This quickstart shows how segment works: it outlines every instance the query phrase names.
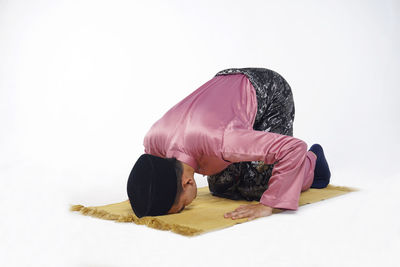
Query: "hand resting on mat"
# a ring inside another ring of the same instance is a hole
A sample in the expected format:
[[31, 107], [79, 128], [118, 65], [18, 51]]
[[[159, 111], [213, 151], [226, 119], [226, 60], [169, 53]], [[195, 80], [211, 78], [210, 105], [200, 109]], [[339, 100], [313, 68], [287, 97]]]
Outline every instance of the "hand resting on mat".
[[242, 205], [237, 208], [234, 211], [224, 214], [225, 219], [226, 218], [230, 218], [235, 219], [246, 218], [246, 217], [250, 220], [261, 217], [265, 217], [271, 215], [273, 210], [273, 208], [259, 203], [258, 204], [254, 204]]

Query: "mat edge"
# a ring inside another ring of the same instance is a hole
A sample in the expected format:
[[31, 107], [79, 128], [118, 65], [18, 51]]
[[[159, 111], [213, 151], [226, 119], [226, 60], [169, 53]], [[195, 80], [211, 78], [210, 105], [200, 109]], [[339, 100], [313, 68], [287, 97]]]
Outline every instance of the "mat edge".
[[173, 224], [166, 223], [162, 221], [155, 217], [145, 217], [139, 218], [133, 215], [118, 215], [107, 212], [103, 210], [100, 210], [95, 207], [86, 207], [82, 205], [70, 205], [70, 211], [73, 212], [75, 211], [81, 213], [82, 215], [94, 217], [107, 220], [112, 220], [118, 222], [132, 222], [138, 225], [145, 225], [155, 229], [169, 231], [186, 236], [193, 236], [198, 235], [204, 232], [204, 230], [199, 229], [191, 227]]

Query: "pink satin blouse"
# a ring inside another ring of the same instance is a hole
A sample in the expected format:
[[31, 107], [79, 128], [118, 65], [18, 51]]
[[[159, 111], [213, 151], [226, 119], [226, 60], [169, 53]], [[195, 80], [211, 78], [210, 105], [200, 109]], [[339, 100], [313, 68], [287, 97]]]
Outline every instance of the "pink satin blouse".
[[297, 209], [300, 192], [308, 189], [312, 183], [313, 173], [316, 157], [311, 152], [307, 152], [305, 143], [299, 139], [285, 135], [253, 130], [253, 126], [257, 110], [257, 100], [255, 90], [246, 76], [241, 74], [215, 76], [176, 104], [151, 126], [144, 139], [143, 143], [146, 153], [162, 157], [174, 157], [194, 168], [195, 172], [203, 175], [212, 175], [220, 172], [233, 162], [250, 161], [263, 161], [267, 164], [275, 163], [268, 189], [264, 193], [260, 202], [271, 207], [287, 209]]

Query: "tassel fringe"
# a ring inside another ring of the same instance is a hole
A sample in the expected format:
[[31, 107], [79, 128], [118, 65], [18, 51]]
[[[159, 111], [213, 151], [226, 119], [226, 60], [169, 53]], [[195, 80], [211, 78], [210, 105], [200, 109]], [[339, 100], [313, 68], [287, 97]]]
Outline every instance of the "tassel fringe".
[[193, 228], [174, 224], [169, 224], [164, 222], [160, 220], [155, 217], [147, 217], [139, 218], [133, 215], [118, 215], [109, 213], [103, 210], [100, 210], [94, 207], [87, 207], [80, 205], [70, 205], [70, 211], [75, 211], [79, 212], [84, 215], [95, 217], [108, 220], [113, 220], [117, 222], [133, 222], [139, 225], [145, 225], [152, 228], [162, 230], [169, 230], [176, 233], [187, 236], [194, 236], [199, 234], [203, 232], [203, 230]]
[[[333, 189], [346, 192], [360, 191], [360, 189], [352, 187], [342, 186], [337, 186], [329, 184], [328, 187], [331, 189]], [[318, 190], [320, 190], [319, 188]]]

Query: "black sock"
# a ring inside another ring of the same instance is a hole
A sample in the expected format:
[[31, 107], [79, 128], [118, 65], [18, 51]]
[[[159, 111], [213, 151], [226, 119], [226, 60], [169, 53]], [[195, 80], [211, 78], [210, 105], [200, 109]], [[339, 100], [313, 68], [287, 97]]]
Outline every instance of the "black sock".
[[329, 184], [330, 180], [331, 173], [322, 148], [320, 144], [313, 144], [309, 150], [313, 152], [317, 157], [316, 163], [314, 171], [314, 179], [311, 188], [320, 188], [318, 189], [324, 188]]

